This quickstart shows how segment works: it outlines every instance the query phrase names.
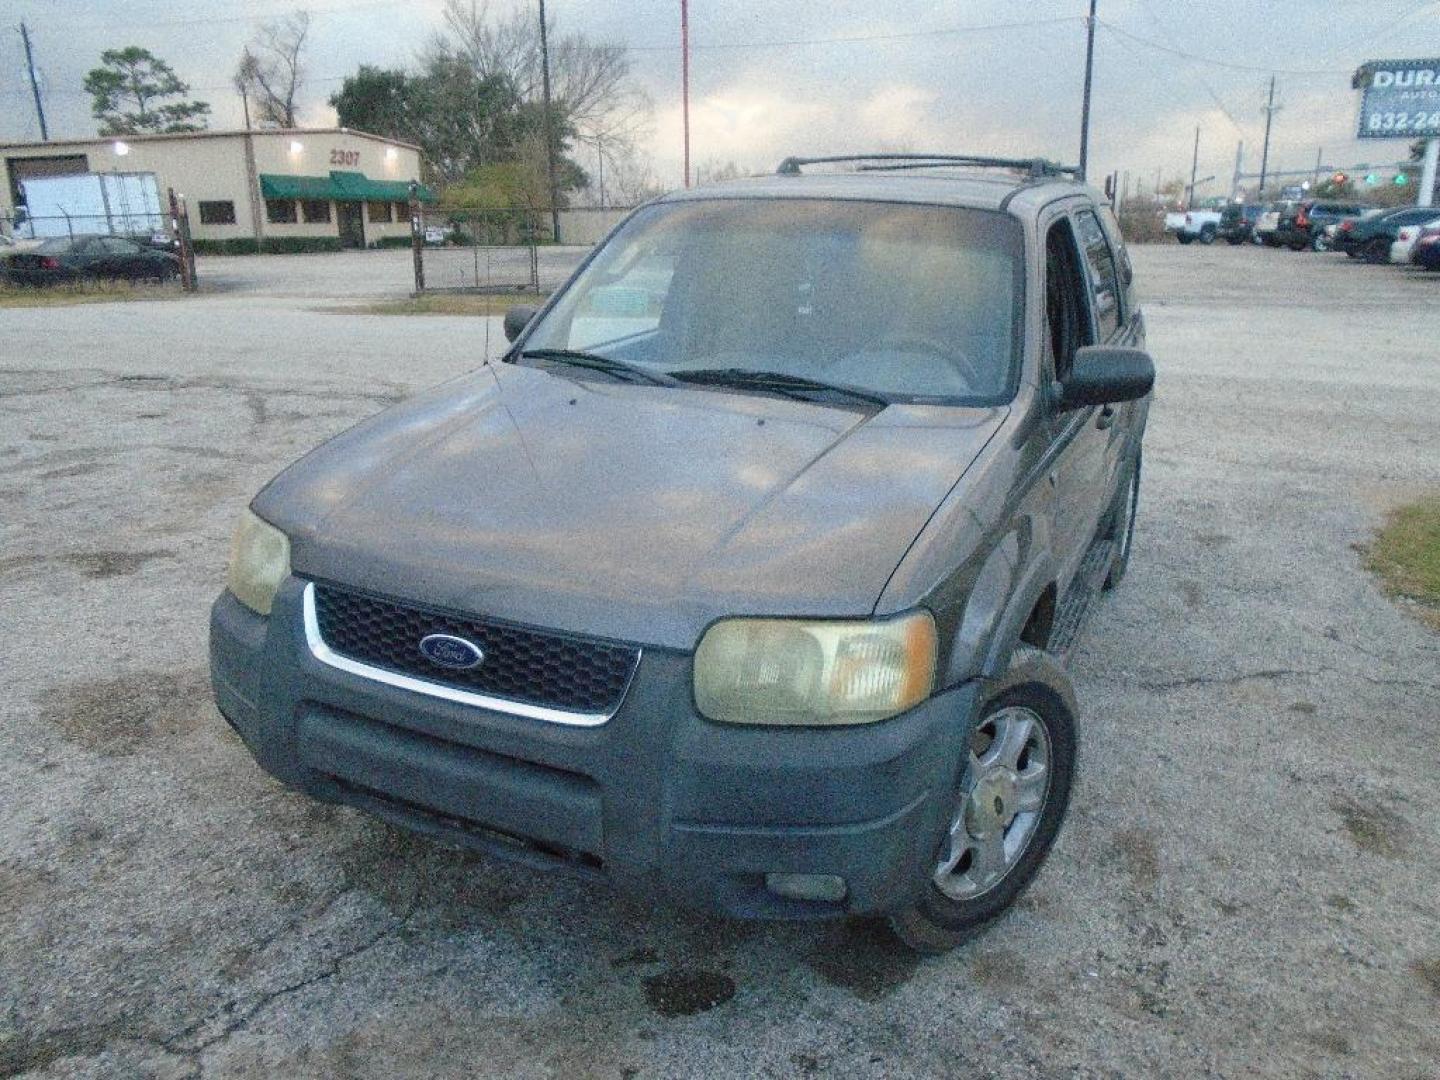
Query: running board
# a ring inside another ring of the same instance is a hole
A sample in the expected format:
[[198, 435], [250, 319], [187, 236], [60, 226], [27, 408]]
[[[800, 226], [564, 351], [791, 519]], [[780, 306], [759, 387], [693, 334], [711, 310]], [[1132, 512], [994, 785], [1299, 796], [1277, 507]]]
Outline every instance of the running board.
[[1078, 638], [1095, 599], [1099, 595], [1110, 567], [1115, 545], [1111, 539], [1096, 539], [1088, 550], [1057, 610], [1046, 650], [1058, 657], [1062, 663], [1066, 661]]

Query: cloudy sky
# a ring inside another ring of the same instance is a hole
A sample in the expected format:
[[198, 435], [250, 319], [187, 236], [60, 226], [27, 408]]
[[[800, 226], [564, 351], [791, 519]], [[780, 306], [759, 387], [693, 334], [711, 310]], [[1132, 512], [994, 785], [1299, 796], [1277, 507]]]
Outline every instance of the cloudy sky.
[[[733, 161], [746, 168], [768, 168], [786, 154], [887, 148], [1037, 154], [1073, 161], [1077, 155], [1086, 0], [788, 0], [691, 0], [693, 158], [699, 163]], [[1258, 169], [1266, 86], [1272, 71], [1279, 91], [1270, 168], [1311, 169], [1321, 149], [1327, 166], [1389, 161], [1405, 156], [1405, 142], [1355, 142], [1357, 99], [1349, 74], [1365, 58], [1440, 56], [1440, 0], [1099, 0], [1091, 176], [1118, 169], [1147, 179], [1188, 175], [1195, 128], [1201, 126], [1200, 176], [1218, 176], [1201, 194], [1227, 190], [1238, 142], [1244, 140], [1246, 169]], [[82, 0], [0, 0], [0, 140], [38, 138], [18, 30], [22, 18], [31, 30], [52, 137], [88, 135], [95, 130], [81, 81], [104, 48], [139, 43], [167, 60], [214, 109], [212, 127], [239, 126], [240, 105], [227, 80], [257, 20], [296, 9], [277, 0]], [[558, 28], [623, 42], [631, 51], [636, 77], [655, 103], [652, 130], [646, 143], [663, 184], [680, 180], [679, 0], [546, 0]], [[304, 120], [333, 123], [325, 99], [359, 63], [406, 67], [440, 23], [440, 0], [313, 0], [314, 30]]]

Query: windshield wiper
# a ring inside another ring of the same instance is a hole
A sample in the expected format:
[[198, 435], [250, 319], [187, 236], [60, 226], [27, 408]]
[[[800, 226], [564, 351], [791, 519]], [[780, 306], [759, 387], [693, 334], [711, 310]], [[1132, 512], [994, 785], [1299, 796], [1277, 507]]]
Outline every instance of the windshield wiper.
[[834, 394], [884, 407], [892, 404], [891, 399], [880, 393], [842, 384], [830, 383], [787, 373], [736, 368], [719, 368], [715, 369], [679, 370], [668, 373], [674, 380], [687, 383], [773, 391], [802, 400], [809, 400], [816, 394]]
[[524, 350], [519, 354], [520, 358], [549, 360], [575, 367], [598, 371], [633, 381], [638, 380], [656, 385], [673, 386], [678, 382], [666, 374], [650, 370], [642, 366], [594, 353], [579, 350], [544, 348]]

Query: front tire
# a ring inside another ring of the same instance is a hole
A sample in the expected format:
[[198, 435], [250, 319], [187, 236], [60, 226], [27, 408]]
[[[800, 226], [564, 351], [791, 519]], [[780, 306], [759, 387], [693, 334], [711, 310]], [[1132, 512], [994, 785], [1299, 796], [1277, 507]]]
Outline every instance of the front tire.
[[1195, 239], [1194, 236], [1182, 232], [1178, 232], [1176, 235], [1178, 242], [1183, 245], [1188, 245]]
[[[1033, 881], [1053, 844], [1068, 809], [1076, 762], [1076, 724], [1072, 708], [1054, 689], [1041, 681], [1026, 681], [1010, 682], [989, 701], [973, 734], [964, 769], [956, 784], [951, 821], [937, 848], [935, 862], [916, 902], [890, 919], [891, 930], [911, 949], [926, 954], [944, 953], [970, 939], [1003, 914]], [[1036, 658], [1037, 650], [1019, 645], [1011, 666], [1012, 672]]]
[[1207, 246], [1213, 244], [1217, 236], [1217, 230], [1215, 226], [1211, 225], [1207, 225], [1201, 228], [1198, 238], [1200, 243]]

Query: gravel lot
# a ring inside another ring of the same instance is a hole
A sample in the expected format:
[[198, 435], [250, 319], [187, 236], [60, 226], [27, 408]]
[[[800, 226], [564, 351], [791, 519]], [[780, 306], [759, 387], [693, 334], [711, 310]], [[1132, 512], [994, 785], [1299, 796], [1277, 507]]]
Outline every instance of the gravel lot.
[[1440, 484], [1436, 333], [1440, 278], [1270, 250], [1163, 246], [1134, 251], [1161, 380], [1150, 426], [1135, 560], [1125, 585], [1101, 604], [1074, 662], [1084, 717], [1081, 772], [1070, 820], [1044, 873], [1016, 911], [967, 949], [920, 962], [863, 925], [775, 926], [717, 922], [454, 851], [286, 792], [261, 773], [215, 711], [206, 684], [206, 622], [237, 510], [265, 479], [309, 447], [398, 397], [474, 366], [486, 349], [485, 319], [369, 316], [318, 310], [308, 298], [407, 291], [407, 253], [202, 261], [221, 292], [178, 301], [0, 312], [0, 646], [6, 689], [0, 700], [0, 1076], [806, 1076], [1440, 1077], [1440, 639], [1383, 598], [1356, 553], [1390, 504]]

